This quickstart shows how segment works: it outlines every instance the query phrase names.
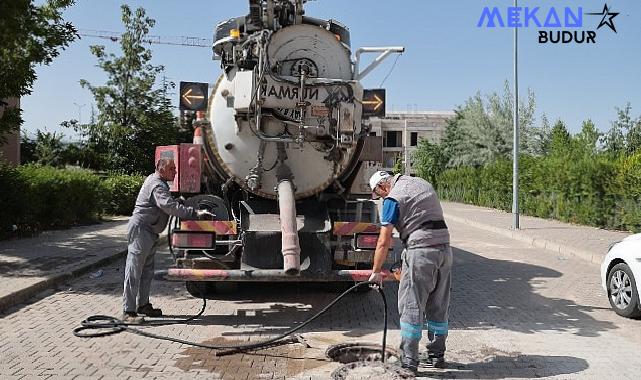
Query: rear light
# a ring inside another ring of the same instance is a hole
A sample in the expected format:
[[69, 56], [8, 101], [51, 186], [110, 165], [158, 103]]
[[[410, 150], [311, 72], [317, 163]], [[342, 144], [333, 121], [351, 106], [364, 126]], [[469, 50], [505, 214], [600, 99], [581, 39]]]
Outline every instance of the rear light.
[[172, 246], [178, 248], [196, 248], [211, 249], [215, 248], [215, 234], [208, 232], [190, 232], [174, 231], [172, 237]]
[[356, 237], [356, 248], [359, 249], [375, 249], [378, 241], [378, 234], [358, 234]]

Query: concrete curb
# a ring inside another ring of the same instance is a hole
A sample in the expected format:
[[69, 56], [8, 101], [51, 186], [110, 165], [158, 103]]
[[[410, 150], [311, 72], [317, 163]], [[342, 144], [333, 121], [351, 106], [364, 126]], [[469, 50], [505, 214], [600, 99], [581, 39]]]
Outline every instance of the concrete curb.
[[545, 249], [562, 256], [574, 256], [595, 265], [600, 265], [605, 253], [595, 253], [564, 245], [554, 241], [546, 239], [533, 237], [521, 231], [516, 231], [511, 229], [498, 227], [482, 223], [469, 219], [452, 215], [444, 212], [445, 219], [468, 225], [487, 231], [511, 238], [515, 240], [521, 241], [534, 247]]
[[[42, 280], [28, 286], [17, 291], [0, 298], [0, 312], [3, 312], [13, 306], [26, 302], [39, 293], [81, 276], [97, 268], [110, 264], [115, 261], [126, 256], [127, 248], [96, 260], [74, 268], [69, 268], [64, 272]], [[159, 239], [159, 244], [166, 244], [168, 239], [164, 236]]]

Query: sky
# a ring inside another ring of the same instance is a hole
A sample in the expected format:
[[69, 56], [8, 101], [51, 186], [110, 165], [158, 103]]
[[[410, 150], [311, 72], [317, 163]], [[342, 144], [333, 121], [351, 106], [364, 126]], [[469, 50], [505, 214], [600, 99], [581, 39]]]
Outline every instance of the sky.
[[[383, 87], [387, 89], [387, 111], [453, 110], [478, 92], [485, 94], [502, 91], [506, 80], [513, 86], [513, 28], [477, 27], [484, 7], [499, 7], [504, 17], [513, 0], [441, 0], [313, 0], [306, 4], [306, 15], [318, 18], [338, 20], [350, 28], [352, 49], [365, 46], [405, 46], [406, 52], [397, 59], [390, 57], [363, 81], [364, 88], [378, 88], [386, 77]], [[601, 131], [606, 131], [616, 117], [615, 107], [623, 108], [630, 101], [634, 117], [641, 115], [641, 2], [637, 0], [608, 0], [609, 11], [620, 13], [611, 20], [617, 32], [604, 25], [596, 30], [603, 16], [583, 15], [583, 30], [595, 30], [597, 35], [595, 44], [540, 44], [537, 37], [540, 30], [560, 30], [556, 28], [519, 28], [518, 56], [519, 94], [524, 100], [529, 89], [536, 97], [537, 126], [544, 113], [551, 122], [561, 118], [572, 133], [579, 132], [583, 120], [591, 119]], [[87, 122], [93, 102], [91, 94], [79, 86], [80, 78], [96, 85], [104, 83], [106, 78], [89, 50], [89, 45], [104, 44], [108, 51], [119, 53], [118, 43], [96, 38], [84, 37], [65, 49], [49, 66], [39, 66], [32, 94], [21, 99], [25, 122], [22, 129], [31, 136], [37, 129], [62, 132], [68, 141], [76, 139], [73, 132], [58, 125], [65, 120], [76, 119]], [[123, 31], [119, 6], [124, 2], [133, 8], [143, 7], [156, 23], [150, 34], [164, 36], [191, 36], [211, 38], [217, 22], [248, 14], [248, 0], [147, 0], [127, 1], [105, 0], [78, 0], [63, 16], [81, 30]], [[153, 64], [165, 66], [165, 75], [177, 84], [181, 81], [214, 82], [220, 74], [219, 61], [212, 61], [211, 49], [153, 44], [148, 46], [153, 50]], [[605, 3], [599, 0], [565, 1], [519, 0], [519, 7], [541, 7], [537, 14], [542, 24], [551, 6], [563, 13], [563, 7], [583, 7], [583, 13], [602, 13]], [[370, 60], [375, 56], [365, 56], [361, 59]], [[179, 96], [173, 94], [175, 105]]]

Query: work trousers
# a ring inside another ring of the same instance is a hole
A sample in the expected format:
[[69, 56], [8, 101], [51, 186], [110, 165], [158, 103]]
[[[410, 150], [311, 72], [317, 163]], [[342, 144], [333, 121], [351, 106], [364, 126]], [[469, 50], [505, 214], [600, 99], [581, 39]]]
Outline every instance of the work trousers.
[[400, 316], [401, 334], [401, 347], [403, 363], [414, 365], [418, 364], [419, 345], [424, 323], [427, 330], [428, 340], [427, 348], [429, 356], [442, 357], [447, 349], [445, 344], [448, 333], [448, 318], [450, 297], [452, 254], [449, 244], [443, 244], [421, 248], [412, 248], [404, 250], [402, 254], [403, 263], [398, 296], [398, 307]]
[[141, 227], [139, 224], [130, 222], [128, 228], [128, 251], [124, 276], [123, 307], [123, 312], [136, 312], [138, 307], [148, 304], [151, 284], [154, 272], [154, 262], [158, 239], [159, 235]]

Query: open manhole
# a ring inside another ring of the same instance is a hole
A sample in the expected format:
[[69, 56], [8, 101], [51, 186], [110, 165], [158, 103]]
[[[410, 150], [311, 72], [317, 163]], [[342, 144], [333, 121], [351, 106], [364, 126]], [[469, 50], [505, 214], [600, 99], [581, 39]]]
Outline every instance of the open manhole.
[[394, 380], [411, 379], [415, 378], [414, 374], [398, 366], [386, 363], [376, 362], [364, 362], [362, 361], [346, 364], [333, 371], [331, 375], [333, 380], [350, 380], [355, 379], [363, 380], [367, 379], [372, 380]]
[[[330, 346], [326, 352], [327, 357], [333, 361], [345, 364], [357, 362], [382, 362], [382, 346], [375, 344], [354, 342], [356, 343], [346, 343]], [[398, 363], [400, 358], [400, 352], [397, 350], [386, 346], [385, 353], [385, 362], [392, 364]]]

